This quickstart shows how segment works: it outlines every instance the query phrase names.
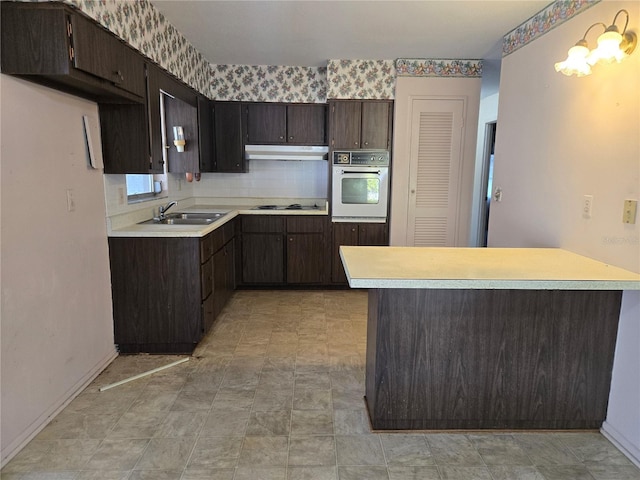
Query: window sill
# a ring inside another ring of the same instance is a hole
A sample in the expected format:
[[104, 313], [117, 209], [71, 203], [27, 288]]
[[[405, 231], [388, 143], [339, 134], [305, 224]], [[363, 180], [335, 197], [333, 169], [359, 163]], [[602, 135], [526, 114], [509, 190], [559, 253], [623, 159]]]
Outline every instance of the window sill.
[[127, 204], [135, 204], [155, 200], [157, 199], [168, 198], [168, 193], [164, 191], [158, 194], [154, 193], [147, 193], [143, 194], [131, 195], [127, 197]]

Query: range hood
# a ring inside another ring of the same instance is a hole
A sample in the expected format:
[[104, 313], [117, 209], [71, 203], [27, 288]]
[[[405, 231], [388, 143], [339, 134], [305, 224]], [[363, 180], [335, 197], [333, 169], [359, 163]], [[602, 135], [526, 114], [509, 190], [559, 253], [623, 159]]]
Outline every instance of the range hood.
[[250, 160], [280, 160], [289, 161], [328, 160], [328, 146], [308, 146], [286, 145], [245, 145], [245, 159]]

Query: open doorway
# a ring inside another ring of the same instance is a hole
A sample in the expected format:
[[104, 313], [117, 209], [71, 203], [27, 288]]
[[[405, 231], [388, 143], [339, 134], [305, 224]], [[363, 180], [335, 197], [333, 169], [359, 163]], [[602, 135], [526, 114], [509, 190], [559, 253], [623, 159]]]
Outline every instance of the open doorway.
[[480, 246], [486, 247], [488, 238], [488, 230], [490, 206], [492, 195], [492, 188], [494, 160], [495, 142], [497, 122], [490, 122], [485, 124], [485, 150], [483, 158], [483, 165], [484, 167], [482, 179], [482, 187], [481, 191], [484, 192], [483, 201], [480, 214]]

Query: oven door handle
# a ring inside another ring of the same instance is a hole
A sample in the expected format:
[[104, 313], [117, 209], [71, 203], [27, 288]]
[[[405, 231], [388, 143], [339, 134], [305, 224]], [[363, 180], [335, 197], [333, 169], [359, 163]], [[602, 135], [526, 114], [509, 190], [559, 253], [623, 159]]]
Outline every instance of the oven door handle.
[[349, 171], [343, 170], [342, 169], [341, 174], [345, 175], [350, 174], [360, 174], [373, 175], [377, 175], [377, 176], [381, 175], [381, 171], [380, 170], [376, 171]]

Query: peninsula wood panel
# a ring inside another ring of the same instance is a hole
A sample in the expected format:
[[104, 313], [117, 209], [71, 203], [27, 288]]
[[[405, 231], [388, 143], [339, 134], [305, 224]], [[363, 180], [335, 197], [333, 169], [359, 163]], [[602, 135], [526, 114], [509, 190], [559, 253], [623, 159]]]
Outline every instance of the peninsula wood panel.
[[387, 289], [369, 291], [366, 398], [373, 429], [471, 429], [484, 428], [545, 429], [592, 429], [601, 427], [606, 413], [622, 292], [613, 291], [466, 290]]

